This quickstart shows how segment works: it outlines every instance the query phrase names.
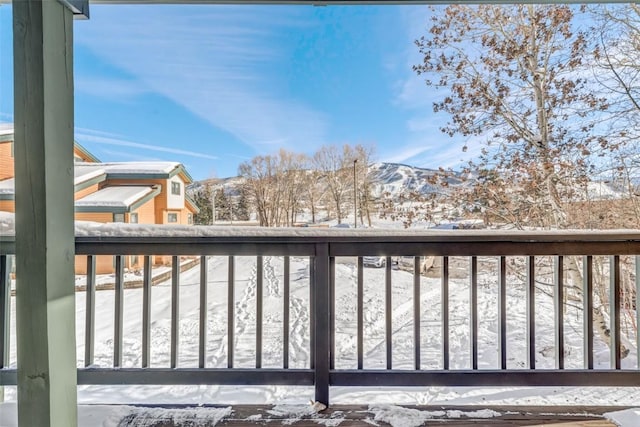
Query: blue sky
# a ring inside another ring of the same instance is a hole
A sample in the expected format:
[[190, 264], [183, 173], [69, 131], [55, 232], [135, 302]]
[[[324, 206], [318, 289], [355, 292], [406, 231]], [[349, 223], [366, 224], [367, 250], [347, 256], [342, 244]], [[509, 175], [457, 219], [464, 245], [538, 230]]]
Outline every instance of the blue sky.
[[[448, 118], [444, 115], [433, 116], [431, 105], [435, 95], [410, 68], [420, 60], [412, 41], [424, 33], [429, 10], [422, 6], [139, 6], [91, 5], [91, 19], [74, 23], [76, 110], [76, 139], [103, 161], [168, 160], [183, 162], [195, 179], [234, 176], [240, 163], [258, 155], [274, 153], [280, 148], [310, 154], [323, 145], [361, 144], [375, 146], [376, 160], [398, 162], [426, 167], [455, 166], [473, 153], [461, 152], [462, 141], [454, 140], [438, 132], [438, 126]], [[0, 121], [13, 121], [11, 42], [11, 7], [0, 5]]]

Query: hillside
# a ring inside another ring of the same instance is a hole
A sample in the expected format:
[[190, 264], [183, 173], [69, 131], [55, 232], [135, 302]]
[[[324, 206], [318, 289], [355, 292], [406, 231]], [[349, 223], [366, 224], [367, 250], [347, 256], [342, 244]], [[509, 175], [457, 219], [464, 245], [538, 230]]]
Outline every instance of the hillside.
[[[402, 192], [417, 192], [424, 195], [432, 193], [437, 189], [429, 183], [429, 178], [433, 177], [437, 171], [432, 169], [421, 168], [398, 163], [391, 163], [379, 162], [370, 165], [368, 174], [373, 183], [372, 192], [374, 197], [379, 197], [387, 194], [392, 198], [397, 198]], [[212, 178], [195, 182], [188, 188], [191, 193], [195, 192], [203, 186], [209, 184], [218, 187], [222, 186], [228, 194], [238, 194], [243, 181], [242, 177], [229, 177], [227, 178]], [[458, 180], [451, 180], [449, 184], [454, 185], [461, 183]]]
[[[378, 162], [370, 165], [368, 175], [372, 183], [372, 197], [377, 198], [389, 198], [397, 201], [400, 195], [414, 192], [423, 195], [428, 195], [438, 191], [442, 193], [443, 189], [431, 184], [431, 179], [438, 171], [433, 169], [423, 168], [397, 163]], [[236, 196], [240, 194], [240, 188], [243, 182], [243, 177], [212, 178], [195, 182], [187, 188], [192, 195], [205, 185], [213, 185], [217, 188], [224, 188], [226, 194]], [[622, 198], [625, 190], [608, 181], [592, 181], [587, 186], [587, 200], [601, 200]], [[462, 183], [462, 176], [458, 178], [454, 177], [448, 180], [449, 188], [454, 188]]]
[[[369, 169], [369, 176], [373, 183], [373, 196], [378, 197], [387, 194], [393, 198], [397, 198], [402, 192], [416, 192], [420, 194], [426, 195], [439, 190], [430, 183], [430, 179], [436, 174], [437, 170], [421, 168], [397, 163], [386, 163], [385, 162], [372, 164]], [[452, 179], [449, 183], [451, 185], [461, 184], [461, 181]]]

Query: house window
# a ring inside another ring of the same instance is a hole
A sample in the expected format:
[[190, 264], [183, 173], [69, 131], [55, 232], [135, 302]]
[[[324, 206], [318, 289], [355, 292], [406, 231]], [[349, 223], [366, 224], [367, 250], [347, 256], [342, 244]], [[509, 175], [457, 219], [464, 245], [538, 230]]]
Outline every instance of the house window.
[[167, 219], [169, 223], [177, 223], [178, 221], [178, 214], [176, 213], [168, 213], [168, 215]]
[[193, 224], [193, 215], [190, 213], [188, 213], [188, 218], [187, 216], [188, 223], [189, 225]]
[[113, 222], [125, 222], [125, 217], [124, 213], [114, 213], [113, 216]]
[[179, 182], [171, 182], [171, 194], [174, 195], [180, 195], [181, 193], [181, 186]]
[[134, 224], [138, 223], [138, 214], [136, 213], [130, 213], [129, 218], [129, 222]]

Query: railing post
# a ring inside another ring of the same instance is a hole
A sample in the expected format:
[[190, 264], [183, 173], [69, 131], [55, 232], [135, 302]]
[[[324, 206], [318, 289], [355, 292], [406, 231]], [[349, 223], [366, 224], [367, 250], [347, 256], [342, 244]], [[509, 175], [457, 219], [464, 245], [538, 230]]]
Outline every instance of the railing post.
[[499, 319], [498, 324], [500, 369], [504, 370], [507, 369], [507, 317], [506, 312], [507, 308], [506, 297], [506, 257], [500, 256], [498, 263], [498, 280], [499, 284], [498, 297], [498, 303]]
[[329, 345], [330, 341], [329, 320], [329, 307], [330, 303], [329, 292], [330, 271], [329, 260], [329, 243], [318, 243], [316, 246], [316, 253], [313, 259], [314, 266], [313, 270], [312, 283], [314, 318], [315, 320], [312, 325], [314, 340], [313, 353], [315, 377], [315, 400], [328, 406], [329, 402], [329, 360], [330, 352]]
[[180, 273], [180, 256], [172, 256], [172, 268], [171, 291], [171, 336], [170, 365], [171, 369], [177, 368], [178, 362], [179, 348], [179, 295]]
[[556, 256], [554, 259], [554, 280], [555, 288], [554, 295], [555, 329], [555, 353], [556, 365], [555, 367], [558, 371], [564, 369], [564, 260], [563, 256]]
[[392, 367], [393, 332], [392, 325], [393, 310], [392, 301], [392, 296], [391, 257], [386, 257], [385, 270], [385, 329], [386, 351], [386, 369], [391, 371]]
[[446, 255], [442, 257], [441, 276], [441, 318], [442, 324], [441, 328], [442, 332], [442, 356], [443, 370], [449, 370], [450, 366], [450, 354], [449, 331], [449, 259]]
[[470, 326], [470, 339], [471, 361], [471, 370], [478, 370], [478, 303], [477, 305], [478, 298], [478, 261], [476, 256], [472, 256], [470, 260], [470, 269], [469, 273], [470, 279], [470, 316], [469, 320]]
[[594, 361], [593, 350], [594, 346], [593, 323], [593, 256], [583, 256], [583, 308], [584, 330], [584, 369], [594, 369]]
[[142, 355], [141, 364], [142, 368], [149, 368], [150, 364], [151, 331], [151, 312], [152, 280], [152, 273], [151, 256], [148, 255], [144, 256], [143, 279], [143, 301], [142, 324]]
[[[640, 298], [640, 256], [636, 255], [635, 258], [635, 282], [636, 298], [635, 302], [636, 320], [636, 326], [640, 324], [640, 311], [638, 306]], [[636, 360], [637, 366], [640, 367], [640, 328], [636, 327], [636, 353], [637, 351]]]
[[231, 369], [234, 365], [234, 354], [235, 332], [235, 291], [234, 287], [235, 281], [235, 260], [234, 256], [228, 256], [228, 270], [227, 293], [227, 350], [227, 368]]
[[257, 269], [256, 285], [256, 357], [255, 365], [256, 369], [262, 369], [262, 359], [263, 347], [262, 343], [263, 325], [263, 303], [264, 269], [263, 256], [258, 255], [256, 261], [256, 271]]
[[284, 268], [283, 277], [283, 349], [283, 369], [289, 369], [289, 347], [290, 325], [290, 260], [289, 256], [285, 256], [284, 259], [283, 270]]
[[[10, 362], [9, 358], [10, 352], [10, 322], [11, 292], [11, 280], [10, 276], [11, 268], [11, 256], [7, 255], [1, 255], [0, 258], [0, 369], [7, 367]], [[0, 383], [0, 403], [4, 401], [4, 388]]]
[[527, 303], [527, 355], [528, 363], [527, 365], [529, 369], [536, 369], [536, 308], [535, 304], [536, 300], [536, 282], [535, 259], [534, 255], [527, 258], [527, 279], [526, 297]]
[[208, 281], [208, 264], [206, 256], [200, 256], [200, 288], [199, 327], [199, 368], [204, 369], [206, 364], [207, 325], [208, 295], [207, 289]]
[[363, 259], [360, 255], [357, 262], [357, 335], [357, 369], [362, 370], [364, 366], [363, 360], [364, 344], [364, 274], [363, 270], [364, 266]]
[[10, 278], [11, 264], [11, 257], [8, 255], [2, 255], [0, 258], [0, 341], [0, 369], [7, 367], [9, 365], [10, 343], [10, 320], [11, 282]]
[[329, 325], [329, 369], [331, 370], [335, 369], [335, 315], [336, 317], [335, 308], [335, 258], [330, 258], [329, 261]]
[[421, 286], [420, 263], [420, 257], [416, 256], [414, 259], [413, 283], [414, 287], [414, 295], [413, 297], [414, 309], [414, 368], [416, 371], [421, 369], [421, 300], [421, 292], [420, 286]]
[[114, 307], [114, 359], [113, 364], [116, 369], [122, 366], [123, 342], [124, 302], [124, 262], [125, 260], [123, 255], [115, 255], [115, 284]]
[[620, 291], [620, 256], [610, 256], [610, 298], [609, 302], [610, 332], [610, 357], [611, 369], [621, 369], [621, 344], [620, 321], [621, 300]]
[[85, 295], [85, 305], [86, 309], [85, 320], [85, 353], [84, 366], [88, 367], [94, 363], [95, 323], [95, 302], [96, 280], [95, 276], [96, 266], [96, 257], [93, 255], [87, 255], [87, 261]]

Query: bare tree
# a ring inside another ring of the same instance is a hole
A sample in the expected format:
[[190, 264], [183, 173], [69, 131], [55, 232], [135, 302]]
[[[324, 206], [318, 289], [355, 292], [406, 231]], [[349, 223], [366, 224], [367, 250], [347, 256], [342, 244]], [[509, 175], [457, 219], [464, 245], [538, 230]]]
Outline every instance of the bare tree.
[[301, 178], [305, 173], [303, 168], [306, 162], [304, 155], [292, 153], [285, 150], [280, 150], [277, 155], [258, 156], [251, 160], [240, 165], [239, 173], [244, 179], [244, 194], [249, 196], [256, 210], [260, 226], [292, 226], [296, 220], [296, 216], [300, 211], [304, 199], [299, 195], [304, 194], [305, 180]]
[[345, 206], [350, 190], [353, 195], [353, 184], [351, 179], [349, 179], [349, 174], [355, 157], [350, 146], [344, 145], [341, 150], [335, 145], [321, 147], [313, 156], [313, 165], [325, 182], [335, 211], [338, 223], [342, 223], [342, 219], [346, 217]]
[[[429, 34], [415, 42], [424, 57], [423, 62], [413, 68], [417, 73], [425, 76], [427, 85], [441, 89], [446, 93], [434, 105], [434, 111], [448, 113], [451, 120], [441, 129], [446, 135], [472, 137], [484, 144], [479, 159], [471, 161], [460, 176], [473, 178], [449, 193], [449, 201], [467, 212], [481, 212], [486, 220], [512, 224], [519, 227], [565, 228], [572, 225], [569, 214], [577, 201], [584, 200], [589, 182], [601, 157], [608, 156], [620, 148], [619, 143], [597, 133], [603, 130], [599, 122], [610, 105], [603, 95], [597, 95], [591, 77], [591, 52], [597, 51], [574, 21], [574, 14], [586, 10], [564, 5], [463, 6], [453, 5], [433, 15]], [[567, 257], [567, 273], [575, 295], [580, 295], [581, 272], [578, 259]], [[605, 300], [594, 311], [596, 322], [605, 326]], [[444, 184], [454, 172], [444, 171], [435, 178]], [[600, 328], [601, 336], [608, 341], [605, 328]], [[597, 280], [604, 295], [604, 280]]]
[[597, 65], [593, 77], [603, 86], [611, 105], [608, 111], [614, 115], [614, 128], [617, 137], [625, 139], [638, 139], [640, 135], [638, 132], [640, 116], [640, 7], [635, 4], [622, 4], [618, 5], [603, 5], [592, 8], [596, 24], [593, 30], [599, 43], [593, 54]]
[[[590, 52], [587, 36], [573, 25], [574, 8], [563, 5], [466, 6], [452, 5], [432, 17], [430, 33], [415, 42], [424, 58], [422, 63], [413, 67], [417, 73], [425, 76], [427, 85], [448, 89], [442, 99], [434, 103], [434, 111], [448, 113], [452, 119], [441, 129], [445, 134], [478, 138], [486, 144], [479, 159], [470, 163], [463, 175], [483, 178], [471, 180], [457, 192], [458, 204], [466, 210], [482, 209], [491, 217], [516, 224], [563, 228], [567, 222], [565, 200], [581, 188], [592, 167], [590, 154], [611, 148], [608, 141], [595, 135], [596, 115], [607, 108], [606, 100], [593, 94], [587, 78], [588, 68], [584, 62]], [[448, 179], [447, 174], [441, 174], [441, 182]]]
[[306, 162], [306, 156], [302, 154], [291, 153], [280, 149], [278, 158], [280, 167], [279, 176], [282, 189], [284, 193], [282, 199], [283, 201], [281, 207], [284, 212], [284, 221], [280, 221], [282, 225], [293, 226], [296, 221], [296, 215], [301, 211], [304, 201], [305, 187], [307, 183], [304, 178], [306, 173], [304, 169]]
[[275, 226], [274, 220], [276, 216], [274, 212], [274, 206], [277, 206], [277, 193], [274, 189], [276, 170], [273, 157], [269, 156], [258, 156], [248, 162], [242, 163], [239, 167], [239, 175], [244, 178], [244, 186], [243, 191], [249, 198], [256, 212], [260, 226]]
[[619, 153], [608, 162], [607, 178], [615, 182], [621, 183], [620, 189], [626, 191], [629, 202], [633, 203], [636, 212], [640, 217], [640, 204], [637, 197], [637, 183], [640, 178], [640, 105], [640, 8], [637, 4], [597, 5], [590, 9], [595, 17], [593, 31], [598, 41], [594, 54], [596, 65], [594, 69], [593, 77], [601, 86], [600, 90], [607, 96], [610, 104], [607, 131], [610, 139], [620, 146]]
[[305, 198], [304, 199], [304, 206], [311, 212], [311, 222], [316, 224], [320, 202], [321, 204], [321, 197], [323, 193], [323, 184], [325, 182], [320, 180], [320, 173], [311, 167], [311, 160], [308, 158], [307, 163], [308, 168], [300, 179], [302, 179]]
[[372, 211], [374, 208], [374, 201], [372, 197], [372, 180], [369, 172], [369, 168], [373, 159], [375, 149], [371, 146], [367, 147], [360, 145], [356, 145], [353, 150], [355, 158], [360, 166], [356, 168], [357, 192], [358, 196], [357, 201], [357, 209], [359, 216], [360, 224], [364, 224], [365, 217], [369, 228], [372, 224]]

